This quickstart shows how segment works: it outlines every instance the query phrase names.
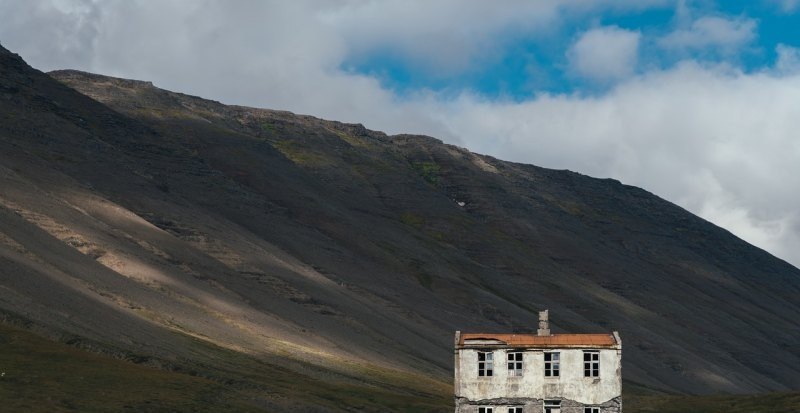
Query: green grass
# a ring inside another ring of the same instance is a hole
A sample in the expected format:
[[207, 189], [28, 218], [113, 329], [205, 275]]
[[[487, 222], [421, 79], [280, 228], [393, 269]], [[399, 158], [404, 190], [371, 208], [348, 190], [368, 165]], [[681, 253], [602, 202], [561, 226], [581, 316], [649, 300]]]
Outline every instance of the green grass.
[[0, 410], [11, 412], [149, 412], [186, 411], [225, 412], [229, 411], [252, 412], [259, 411], [234, 400], [231, 390], [208, 379], [143, 366], [84, 351], [44, 339], [30, 332], [0, 323]]
[[287, 158], [297, 165], [302, 166], [306, 166], [317, 167], [331, 164], [331, 160], [324, 155], [312, 152], [308, 149], [301, 146], [290, 140], [282, 140], [271, 142], [272, 146], [282, 153]]
[[388, 412], [445, 412], [452, 406], [451, 387], [448, 383], [397, 371], [354, 365], [348, 367], [349, 373], [335, 373], [312, 365], [300, 366], [304, 374], [243, 354], [199, 342], [196, 349], [204, 354], [207, 364], [201, 365], [187, 362], [176, 371], [168, 371], [92, 353], [43, 338], [26, 330], [0, 323], [0, 411], [37, 413], [42, 412], [256, 412], [290, 411], [315, 406], [337, 411]]
[[633, 384], [625, 383], [623, 397], [623, 405], [625, 413], [796, 413], [800, 412], [800, 392], [772, 393], [749, 395], [721, 395], [699, 396], [657, 394]]
[[268, 122], [262, 122], [260, 125], [261, 131], [266, 134], [271, 135], [275, 134], [276, 130], [273, 124]]
[[346, 142], [353, 147], [358, 148], [370, 149], [374, 149], [376, 146], [366, 139], [349, 135], [343, 132], [339, 131], [329, 130], [338, 136], [342, 140]]
[[782, 393], [751, 395], [686, 396], [631, 396], [623, 399], [625, 413], [760, 413], [795, 413], [800, 412], [800, 392]]
[[424, 180], [431, 184], [435, 186], [439, 184], [440, 178], [441, 166], [434, 162], [413, 162], [412, 167], [422, 176]]
[[[0, 411], [20, 412], [248, 412], [291, 411], [292, 406], [320, 406], [336, 411], [393, 412], [444, 412], [452, 410], [452, 389], [449, 383], [428, 379], [412, 374], [370, 367], [350, 366], [351, 374], [314, 374], [319, 368], [308, 366], [308, 374], [301, 374], [246, 355], [215, 347], [206, 347], [202, 350], [217, 367], [201, 366], [183, 368], [181, 372], [162, 370], [89, 352], [43, 338], [24, 329], [0, 323]], [[656, 394], [626, 382], [623, 402], [625, 413], [800, 413], [800, 392], [751, 395], [688, 396]]]

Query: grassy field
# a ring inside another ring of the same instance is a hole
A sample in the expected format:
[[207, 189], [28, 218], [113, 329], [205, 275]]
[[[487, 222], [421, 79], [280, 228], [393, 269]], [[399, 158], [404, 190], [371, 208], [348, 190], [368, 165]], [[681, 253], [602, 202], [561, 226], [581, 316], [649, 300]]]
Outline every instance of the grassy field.
[[[261, 362], [247, 356], [221, 349], [214, 349], [220, 362], [224, 362], [227, 368], [208, 369], [200, 375], [208, 374], [211, 379], [197, 376], [202, 367], [192, 365], [191, 374], [162, 370], [80, 350], [65, 344], [48, 340], [26, 330], [0, 323], [0, 412], [230, 412], [312, 411], [316, 406], [335, 411], [358, 411], [377, 412], [384, 411], [433, 412], [446, 411], [453, 399], [444, 395], [444, 386], [435, 386], [430, 393], [417, 388], [405, 378], [382, 376], [379, 385], [360, 383], [331, 374], [325, 381], [319, 375], [319, 371], [305, 375]], [[385, 383], [398, 382], [396, 387]]]
[[235, 401], [229, 389], [208, 379], [146, 367], [73, 348], [69, 346], [44, 339], [30, 332], [0, 323], [0, 412], [125, 412], [198, 411], [218, 412], [233, 411], [247, 412], [256, 410]]
[[645, 394], [634, 386], [626, 386], [626, 391], [623, 398], [624, 413], [796, 413], [800, 412], [800, 392], [776, 393], [749, 395], [724, 395], [702, 396], [668, 395]]
[[[227, 368], [217, 369], [207, 378], [185, 373], [161, 370], [89, 352], [43, 338], [24, 329], [0, 323], [0, 411], [8, 412], [257, 412], [291, 410], [294, 405], [300, 412], [317, 407], [343, 411], [448, 412], [453, 408], [449, 385], [439, 383], [410, 383], [415, 378], [394, 376], [385, 372], [373, 372], [376, 383], [355, 383], [351, 380], [334, 375], [323, 378], [312, 371], [305, 375], [255, 360], [247, 356], [214, 348], [218, 361], [226, 363]], [[693, 396], [654, 394], [634, 385], [626, 384], [624, 403], [626, 413], [800, 413], [800, 392], [739, 396]], [[297, 401], [305, 401], [306, 405], [299, 406]]]

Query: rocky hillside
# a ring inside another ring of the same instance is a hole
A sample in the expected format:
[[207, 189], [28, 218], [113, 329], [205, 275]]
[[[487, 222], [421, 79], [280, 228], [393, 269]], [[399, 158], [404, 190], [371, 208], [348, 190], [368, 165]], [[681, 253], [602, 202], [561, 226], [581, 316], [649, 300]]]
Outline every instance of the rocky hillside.
[[[449, 391], [453, 331], [527, 331], [535, 329], [536, 310], [550, 308], [554, 331], [601, 332], [619, 329], [624, 345], [624, 377], [629, 383], [646, 388], [689, 393], [781, 391], [800, 387], [800, 270], [647, 191], [615, 181], [498, 160], [424, 136], [390, 136], [356, 126], [278, 111], [232, 106], [155, 88], [152, 84], [67, 70], [44, 74], [27, 66], [18, 56], [1, 49], [0, 64], [0, 309], [8, 318], [82, 346], [173, 369], [190, 367], [209, 376], [242, 384], [260, 404], [277, 410], [289, 392], [273, 381], [249, 379], [240, 370], [226, 368], [228, 357], [250, 357], [292, 376], [356, 389], [373, 388], [425, 403]], [[332, 396], [319, 395], [313, 406], [362, 405], [367, 397], [330, 402]]]

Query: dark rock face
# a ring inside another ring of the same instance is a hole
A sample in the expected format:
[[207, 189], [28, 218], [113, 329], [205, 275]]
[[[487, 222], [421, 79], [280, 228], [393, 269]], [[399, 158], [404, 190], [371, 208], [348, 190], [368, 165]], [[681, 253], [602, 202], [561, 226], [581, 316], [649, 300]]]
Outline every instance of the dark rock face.
[[232, 106], [159, 89], [151, 84], [72, 71], [40, 73], [3, 48], [0, 59], [0, 309], [76, 335], [148, 355], [204, 360], [185, 343], [187, 336], [254, 353], [278, 347], [313, 365], [332, 366], [334, 358], [413, 371], [441, 383], [451, 380], [451, 339], [453, 330], [535, 331], [538, 309], [551, 309], [553, 332], [605, 332], [618, 329], [625, 341], [624, 379], [646, 387], [692, 393], [780, 390], [800, 387], [800, 270], [649, 192], [614, 181], [497, 160], [423, 136], [389, 136], [363, 127], [277, 111]]

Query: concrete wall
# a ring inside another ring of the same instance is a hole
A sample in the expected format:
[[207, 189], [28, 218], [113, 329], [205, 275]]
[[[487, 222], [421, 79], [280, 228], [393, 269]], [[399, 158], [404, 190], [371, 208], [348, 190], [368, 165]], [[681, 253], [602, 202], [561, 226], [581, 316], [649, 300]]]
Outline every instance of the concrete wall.
[[[490, 401], [476, 402], [472, 402], [465, 399], [456, 399], [456, 413], [478, 413], [478, 408], [486, 406], [494, 407], [494, 413], [507, 413], [509, 407], [523, 407], [523, 413], [541, 413], [544, 411], [543, 404], [543, 400], [537, 399], [495, 399]], [[600, 407], [602, 413], [622, 413], [622, 404], [621, 397], [617, 397], [595, 407]], [[585, 404], [570, 400], [562, 400], [560, 413], [584, 413]]]
[[600, 377], [594, 378], [584, 377], [583, 360], [583, 349], [559, 349], [561, 361], [560, 377], [544, 377], [544, 352], [540, 350], [526, 350], [523, 354], [523, 375], [518, 377], [509, 377], [506, 362], [506, 349], [493, 349], [494, 363], [494, 375], [490, 377], [478, 377], [478, 350], [470, 349], [460, 349], [456, 358], [456, 399], [466, 399], [462, 404], [493, 399], [501, 399], [530, 402], [546, 399], [565, 399], [581, 405], [602, 405], [621, 396], [621, 350], [613, 349], [600, 349]]

